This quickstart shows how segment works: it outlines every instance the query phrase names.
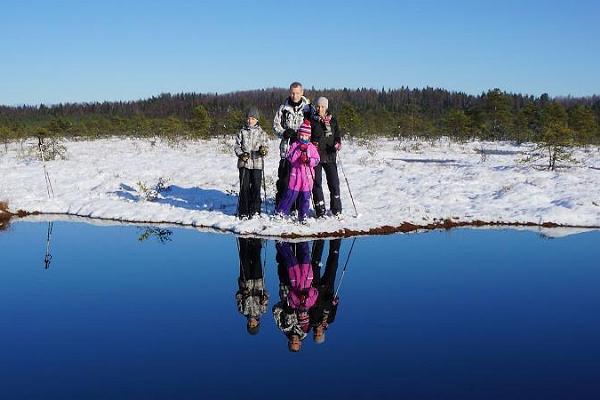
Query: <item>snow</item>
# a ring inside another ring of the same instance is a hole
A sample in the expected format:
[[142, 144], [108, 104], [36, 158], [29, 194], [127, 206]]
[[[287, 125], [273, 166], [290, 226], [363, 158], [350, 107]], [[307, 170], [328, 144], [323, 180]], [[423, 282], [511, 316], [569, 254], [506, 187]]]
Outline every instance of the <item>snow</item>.
[[[36, 141], [10, 142], [0, 148], [0, 201], [7, 201], [11, 210], [69, 215], [142, 223], [163, 223], [201, 227], [242, 234], [268, 236], [295, 235], [299, 236], [334, 235], [347, 231], [363, 232], [387, 226], [396, 227], [406, 223], [422, 226], [446, 220], [466, 223], [478, 221], [523, 224], [553, 223], [573, 227], [600, 227], [600, 151], [598, 147], [576, 148], [573, 154], [578, 163], [555, 171], [547, 171], [542, 164], [533, 165], [522, 162], [531, 144], [516, 145], [506, 142], [454, 142], [444, 138], [432, 141], [379, 139], [347, 141], [341, 151], [340, 176], [344, 218], [309, 219], [308, 225], [266, 216], [243, 221], [236, 218], [238, 175], [232, 137], [200, 141], [167, 142], [160, 139], [109, 138], [94, 140], [62, 140], [68, 159], [47, 161], [46, 167], [54, 189], [54, 197], [48, 200], [42, 163], [35, 157]], [[266, 160], [267, 208], [272, 215], [278, 160], [278, 140], [272, 139]], [[154, 187], [160, 178], [167, 179], [167, 190], [160, 193], [155, 201], [146, 201], [137, 182]], [[356, 217], [342, 170], [349, 182], [358, 212]], [[330, 196], [324, 183], [326, 199]]]

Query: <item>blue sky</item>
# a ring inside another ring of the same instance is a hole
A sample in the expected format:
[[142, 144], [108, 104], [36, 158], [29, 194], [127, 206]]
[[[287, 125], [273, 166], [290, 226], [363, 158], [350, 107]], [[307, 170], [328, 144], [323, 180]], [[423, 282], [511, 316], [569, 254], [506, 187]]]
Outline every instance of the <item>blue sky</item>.
[[553, 96], [600, 94], [600, 1], [577, 1], [573, 6], [564, 1], [320, 1], [112, 1], [16, 1], [0, 3], [0, 104], [14, 105], [82, 101], [127, 100], [142, 98], [165, 92], [219, 92], [285, 86], [297, 79], [308, 87], [323, 88], [364, 87], [385, 88], [434, 86], [476, 94], [495, 87], [510, 91], [537, 95], [546, 92]]

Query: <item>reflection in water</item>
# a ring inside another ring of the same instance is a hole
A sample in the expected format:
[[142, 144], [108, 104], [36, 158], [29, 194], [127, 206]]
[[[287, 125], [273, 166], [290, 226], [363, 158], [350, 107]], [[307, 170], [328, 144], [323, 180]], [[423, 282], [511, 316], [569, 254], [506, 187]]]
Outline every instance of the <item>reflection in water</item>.
[[51, 250], [50, 252], [51, 244], [51, 240], [53, 228], [53, 222], [48, 222], [47, 229], [47, 237], [45, 254], [44, 261], [45, 269], [48, 269], [50, 265], [52, 259]]
[[265, 288], [264, 275], [264, 270], [261, 258], [262, 243], [260, 239], [250, 238], [238, 238], [239, 267], [238, 290], [236, 293], [236, 300], [238, 311], [247, 318], [247, 330], [249, 334], [255, 335], [259, 332], [261, 315], [266, 312], [269, 298], [268, 293]]
[[146, 227], [138, 238], [138, 240], [141, 242], [145, 241], [152, 237], [156, 238], [160, 243], [165, 244], [168, 242], [172, 241], [172, 230], [156, 227]]
[[317, 240], [313, 242], [312, 266], [314, 275], [313, 284], [318, 289], [319, 295], [318, 300], [315, 305], [310, 311], [310, 324], [313, 330], [313, 338], [316, 344], [322, 344], [325, 340], [325, 332], [330, 324], [334, 322], [339, 300], [336, 293], [334, 292], [335, 282], [339, 259], [339, 254], [341, 243], [341, 239], [330, 240], [328, 254], [323, 275], [321, 275], [321, 270], [323, 266], [321, 261], [324, 247], [324, 240]]
[[281, 330], [288, 340], [288, 347], [291, 352], [299, 352], [303, 342], [312, 328], [314, 341], [319, 344], [325, 342], [325, 332], [334, 320], [337, 311], [338, 299], [334, 289], [342, 239], [329, 240], [329, 248], [324, 270], [321, 262], [326, 241], [320, 240], [313, 241], [311, 257], [309, 242], [292, 243], [286, 242], [276, 242], [276, 260], [279, 279], [279, 302], [273, 306], [273, 314], [277, 327]]
[[310, 328], [309, 317], [309, 309], [315, 304], [318, 294], [317, 288], [312, 287], [313, 273], [310, 261], [310, 255], [308, 242], [295, 243], [277, 242], [276, 247], [277, 252], [276, 259], [278, 267], [280, 301], [273, 308], [273, 313], [277, 327], [288, 337], [288, 347], [290, 351], [296, 352], [300, 350], [302, 341], [307, 335]]

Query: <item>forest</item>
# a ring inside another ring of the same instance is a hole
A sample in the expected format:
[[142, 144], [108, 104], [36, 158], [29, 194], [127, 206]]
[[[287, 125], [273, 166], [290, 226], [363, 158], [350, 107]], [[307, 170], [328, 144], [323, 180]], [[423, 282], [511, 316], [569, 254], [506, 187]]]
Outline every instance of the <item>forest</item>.
[[[459, 140], [476, 138], [488, 140], [512, 140], [518, 142], [537, 142], [558, 141], [563, 144], [600, 144], [600, 96], [576, 97], [551, 97], [546, 94], [536, 97], [531, 95], [510, 93], [495, 88], [477, 95], [435, 88], [412, 89], [403, 87], [399, 89], [306, 89], [305, 94], [310, 100], [325, 95], [329, 100], [331, 112], [336, 115], [345, 134], [354, 137], [431, 137], [446, 136]], [[255, 105], [261, 112], [260, 124], [270, 132], [274, 113], [287, 96], [287, 90], [282, 87], [220, 94], [216, 93], [166, 93], [140, 100], [44, 105], [0, 106], [0, 137], [4, 140], [41, 136], [72, 137], [98, 137], [120, 135], [144, 137], [155, 136], [186, 138], [203, 138], [235, 134], [244, 122], [246, 109]]]

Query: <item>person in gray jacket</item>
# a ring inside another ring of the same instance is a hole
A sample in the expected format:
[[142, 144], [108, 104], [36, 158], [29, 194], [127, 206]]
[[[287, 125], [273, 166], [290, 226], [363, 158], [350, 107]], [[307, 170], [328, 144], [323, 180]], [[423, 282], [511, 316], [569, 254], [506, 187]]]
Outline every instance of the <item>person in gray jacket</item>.
[[239, 263], [240, 271], [238, 281], [238, 290], [236, 293], [236, 304], [239, 312], [246, 317], [247, 321], [246, 327], [249, 334], [255, 335], [259, 332], [261, 316], [267, 311], [269, 296], [265, 287], [264, 274], [262, 266], [261, 257], [262, 243], [260, 239], [254, 238], [243, 238], [239, 237], [238, 242]]
[[290, 145], [297, 137], [297, 131], [305, 119], [309, 119], [314, 113], [309, 100], [304, 95], [303, 85], [298, 82], [294, 82], [290, 85], [289, 96], [276, 112], [273, 124], [273, 128], [278, 137], [281, 139], [279, 149], [281, 158], [278, 169], [278, 180], [276, 184], [276, 189], [275, 205], [277, 209], [281, 200], [287, 191], [291, 165], [286, 158], [288, 149]]
[[247, 112], [247, 123], [238, 133], [234, 148], [235, 153], [238, 158], [237, 166], [239, 170], [240, 187], [237, 216], [242, 219], [245, 218], [250, 218], [261, 213], [261, 182], [263, 177], [264, 167], [264, 158], [267, 154], [268, 150], [267, 138], [266, 134], [258, 123], [259, 113], [257, 109], [253, 107]]

